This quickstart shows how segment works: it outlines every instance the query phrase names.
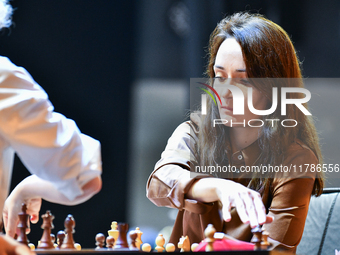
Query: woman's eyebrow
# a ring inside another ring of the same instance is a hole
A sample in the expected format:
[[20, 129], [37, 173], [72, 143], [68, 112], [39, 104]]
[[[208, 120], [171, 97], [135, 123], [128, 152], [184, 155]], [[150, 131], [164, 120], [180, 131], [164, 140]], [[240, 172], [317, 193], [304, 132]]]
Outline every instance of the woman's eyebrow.
[[[223, 66], [214, 65], [214, 68], [221, 69], [221, 70], [225, 70]], [[246, 72], [246, 69], [237, 69], [234, 71], [239, 72]]]
[[215, 68], [219, 69], [224, 70], [224, 67], [216, 65], [214, 65], [214, 69]]

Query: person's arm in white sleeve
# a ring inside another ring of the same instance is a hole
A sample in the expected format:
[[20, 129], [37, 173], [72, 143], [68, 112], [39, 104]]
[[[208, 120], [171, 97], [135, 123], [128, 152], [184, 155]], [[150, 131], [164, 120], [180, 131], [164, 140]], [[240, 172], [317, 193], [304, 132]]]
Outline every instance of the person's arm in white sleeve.
[[13, 237], [22, 201], [28, 204], [28, 212], [32, 214], [34, 223], [40, 209], [41, 199], [60, 204], [72, 205], [84, 202], [99, 191], [101, 187], [101, 166], [100, 143], [96, 140], [81, 133], [73, 121], [53, 111], [53, 107], [44, 91], [23, 68], [17, 67], [5, 58], [0, 58], [0, 122], [4, 124], [0, 128], [0, 135], [15, 151], [23, 163], [32, 174], [18, 185], [12, 192], [6, 201], [4, 211], [4, 221], [7, 234]]

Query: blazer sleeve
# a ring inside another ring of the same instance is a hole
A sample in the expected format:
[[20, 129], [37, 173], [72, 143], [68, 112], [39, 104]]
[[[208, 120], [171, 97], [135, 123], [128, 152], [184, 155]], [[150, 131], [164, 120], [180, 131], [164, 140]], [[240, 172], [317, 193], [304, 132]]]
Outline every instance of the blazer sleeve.
[[49, 100], [45, 91], [38, 85], [24, 68], [18, 67], [13, 64], [5, 57], [0, 57], [0, 122], [2, 123], [0, 127], [0, 137], [16, 152], [23, 163], [30, 172], [45, 180], [49, 181], [67, 197], [71, 200], [83, 193], [81, 187], [95, 177], [101, 175], [102, 167], [101, 163], [100, 142], [80, 132], [75, 122], [58, 113], [54, 112], [54, 108]]
[[[295, 252], [297, 246], [301, 240], [307, 215], [311, 196], [315, 180], [315, 172], [309, 166], [308, 170], [305, 164], [314, 165], [318, 164], [318, 160], [313, 152], [305, 146], [298, 143], [293, 146], [283, 165], [294, 168], [296, 166], [296, 172], [292, 170], [288, 173], [286, 173], [279, 177], [274, 179], [272, 189], [272, 201], [268, 214], [274, 217], [274, 221], [269, 224], [265, 224], [265, 227], [268, 232], [274, 246], [274, 248], [282, 248], [290, 251]], [[302, 166], [301, 171], [297, 166]]]
[[189, 190], [191, 186], [197, 179], [211, 177], [210, 175], [190, 171], [190, 167], [197, 165], [197, 155], [195, 149], [195, 144], [197, 140], [195, 126], [190, 122], [185, 122], [180, 125], [177, 128], [169, 139], [166, 147], [161, 156], [161, 159], [156, 163], [155, 167], [148, 180], [146, 190], [147, 197], [157, 206], [163, 206], [175, 208], [181, 210], [185, 209], [197, 213], [204, 213], [211, 209], [212, 204], [202, 203], [195, 200], [186, 199], [185, 195]]

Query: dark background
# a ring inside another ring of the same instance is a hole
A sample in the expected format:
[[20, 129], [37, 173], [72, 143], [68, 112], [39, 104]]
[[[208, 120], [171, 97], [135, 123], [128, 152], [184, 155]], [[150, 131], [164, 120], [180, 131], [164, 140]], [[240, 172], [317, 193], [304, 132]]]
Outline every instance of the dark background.
[[[45, 89], [57, 111], [76, 121], [81, 131], [101, 141], [103, 166], [103, 188], [100, 193], [84, 204], [70, 207], [43, 202], [42, 211], [51, 210], [55, 217], [55, 233], [63, 228], [63, 222], [68, 214], [73, 214], [76, 221], [75, 240], [85, 247], [94, 247], [94, 238], [97, 232], [105, 232], [110, 229], [111, 220], [126, 221], [127, 187], [129, 179], [134, 177], [128, 175], [129, 151], [130, 92], [135, 81], [146, 78], [169, 79], [182, 79], [188, 82], [190, 77], [201, 77], [206, 63], [205, 51], [210, 33], [225, 14], [247, 10], [261, 13], [281, 25], [291, 36], [303, 66], [304, 77], [338, 77], [340, 64], [340, 27], [339, 2], [335, 0], [317, 1], [298, 0], [254, 1], [191, 0], [176, 1], [172, 0], [126, 0], [122, 1], [104, 0], [12, 0], [12, 5], [16, 8], [13, 18], [14, 23], [11, 29], [2, 32], [0, 47], [0, 54], [9, 57], [12, 62], [27, 69], [38, 83]], [[12, 181], [12, 187], [29, 174], [16, 158]], [[35, 243], [41, 238], [40, 220], [28, 237]]]

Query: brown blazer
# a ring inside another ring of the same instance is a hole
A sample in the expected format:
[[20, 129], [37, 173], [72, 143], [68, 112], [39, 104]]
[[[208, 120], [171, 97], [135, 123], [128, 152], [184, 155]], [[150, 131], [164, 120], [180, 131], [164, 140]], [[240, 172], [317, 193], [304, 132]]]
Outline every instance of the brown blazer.
[[[215, 178], [210, 175], [202, 173], [190, 172], [190, 164], [196, 164], [194, 144], [197, 139], [195, 128], [191, 122], [185, 122], [180, 125], [169, 139], [166, 148], [162, 154], [147, 182], [147, 196], [154, 204], [179, 209], [170, 239], [171, 243], [177, 243], [181, 235], [188, 235], [191, 242], [199, 242], [204, 239], [204, 231], [207, 225], [212, 223], [217, 231], [226, 233], [240, 240], [250, 241], [252, 236], [250, 226], [241, 222], [235, 209], [231, 211], [232, 218], [230, 222], [226, 222], [221, 218], [219, 202], [209, 203], [204, 203], [186, 198], [186, 194], [195, 180], [202, 178]], [[274, 248], [280, 248], [294, 252], [301, 239], [308, 210], [309, 203], [315, 179], [315, 173], [310, 172], [306, 173], [304, 167], [302, 172], [286, 174], [280, 178], [273, 178], [272, 184], [260, 193], [268, 214], [274, 217], [274, 222], [265, 225]], [[318, 160], [312, 151], [300, 141], [296, 141], [289, 148], [286, 159], [282, 165], [297, 167], [306, 164], [317, 164]], [[230, 164], [238, 167], [243, 166], [250, 166], [254, 164], [261, 153], [257, 141], [228, 157]], [[246, 186], [249, 184], [249, 179], [244, 178], [232, 179]]]

